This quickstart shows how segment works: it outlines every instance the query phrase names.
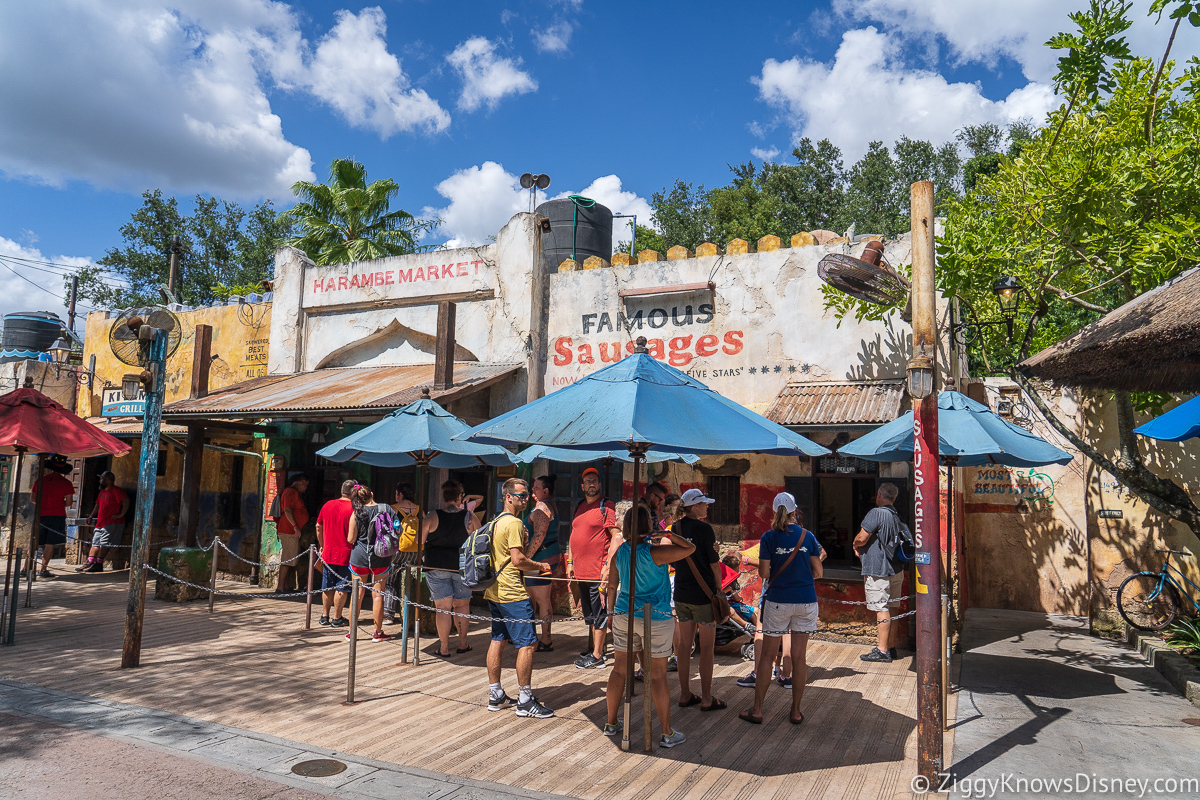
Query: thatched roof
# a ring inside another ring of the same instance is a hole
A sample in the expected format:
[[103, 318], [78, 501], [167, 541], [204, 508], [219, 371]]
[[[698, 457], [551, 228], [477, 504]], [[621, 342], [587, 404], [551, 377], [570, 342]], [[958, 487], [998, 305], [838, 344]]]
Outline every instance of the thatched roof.
[[1200, 392], [1200, 268], [1195, 268], [1167, 283], [1143, 294], [1065, 339], [1021, 363], [1018, 368], [1028, 376], [1086, 388], [1139, 391]]

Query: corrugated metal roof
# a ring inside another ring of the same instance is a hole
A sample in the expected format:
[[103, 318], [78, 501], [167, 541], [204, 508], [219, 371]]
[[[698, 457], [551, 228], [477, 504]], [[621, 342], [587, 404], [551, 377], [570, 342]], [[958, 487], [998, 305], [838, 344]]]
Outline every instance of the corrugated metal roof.
[[164, 407], [164, 414], [176, 419], [203, 417], [248, 418], [300, 414], [309, 416], [322, 411], [368, 410], [386, 412], [420, 399], [422, 387], [429, 387], [431, 398], [444, 404], [495, 383], [522, 369], [522, 364], [490, 364], [475, 362], [456, 362], [454, 369], [454, 386], [445, 390], [433, 389], [433, 365], [333, 368], [290, 374], [265, 376], [220, 389], [203, 398], [179, 400]]
[[880, 424], [892, 421], [899, 415], [904, 393], [903, 381], [881, 382], [793, 382], [786, 385], [767, 412], [767, 419], [788, 426], [854, 424]]
[[[143, 422], [141, 418], [127, 417], [114, 418], [98, 417], [90, 417], [85, 420], [94, 425], [104, 432], [116, 437], [140, 437], [143, 431]], [[165, 434], [187, 434], [187, 426], [174, 425], [163, 423], [159, 432]]]

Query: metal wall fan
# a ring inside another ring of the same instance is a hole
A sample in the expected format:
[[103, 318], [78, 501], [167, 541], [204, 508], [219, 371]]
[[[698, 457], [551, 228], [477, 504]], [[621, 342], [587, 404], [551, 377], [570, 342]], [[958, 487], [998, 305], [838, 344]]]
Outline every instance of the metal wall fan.
[[121, 312], [110, 329], [109, 342], [111, 350], [120, 361], [131, 366], [145, 366], [143, 352], [137, 330], [144, 324], [166, 332], [167, 337], [166, 354], [167, 359], [178, 349], [182, 336], [180, 320], [172, 311], [160, 306], [147, 306], [127, 309]]
[[838, 253], [832, 253], [822, 258], [818, 265], [818, 275], [826, 283], [859, 300], [883, 306], [898, 306], [906, 300], [910, 287], [909, 282], [894, 269], [883, 257], [883, 244], [876, 241], [869, 241], [866, 246], [860, 259]]

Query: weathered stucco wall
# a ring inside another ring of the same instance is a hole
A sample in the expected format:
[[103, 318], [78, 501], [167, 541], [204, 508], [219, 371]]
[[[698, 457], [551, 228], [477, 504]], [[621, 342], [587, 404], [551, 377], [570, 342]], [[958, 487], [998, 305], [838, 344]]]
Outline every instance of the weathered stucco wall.
[[[189, 396], [196, 327], [204, 323], [213, 328], [211, 351], [213, 358], [209, 373], [209, 391], [266, 374], [272, 303], [238, 304], [196, 308], [177, 312], [182, 328], [182, 336], [179, 346], [167, 362], [165, 378], [167, 404]], [[117, 360], [109, 345], [109, 333], [116, 320], [105, 311], [89, 313], [86, 320], [83, 357], [85, 366], [92, 355], [96, 355], [96, 379], [91, 390], [81, 386], [78, 412], [82, 416], [100, 415], [104, 383], [120, 387], [122, 375], [138, 370]]]
[[316, 266], [298, 250], [283, 247], [276, 255], [274, 294], [276, 316], [271, 335], [270, 373], [277, 374], [337, 366], [371, 366], [433, 363], [436, 344], [438, 300], [457, 300], [456, 359], [495, 362], [524, 362], [530, 323], [532, 267], [539, 239], [532, 214], [517, 214], [497, 235], [496, 242], [487, 246], [446, 250], [346, 264]]
[[[817, 264], [827, 252], [846, 252], [847, 245], [810, 246], [747, 253], [725, 254], [558, 273], [550, 276], [549, 356], [546, 371], [546, 392], [554, 391], [628, 354], [638, 336], [646, 336], [652, 356], [687, 372], [724, 395], [761, 413], [789, 380], [873, 380], [903, 377], [910, 350], [911, 330], [894, 312], [881, 322], [841, 320], [825, 310]], [[712, 280], [716, 290], [621, 298], [619, 291], [702, 283]], [[909, 260], [908, 236], [886, 243], [886, 258], [896, 264]], [[857, 256], [864, 245], [858, 244], [848, 251]]]
[[[1058, 434], [1022, 393], [1015, 418], [1025, 420], [1029, 430], [1076, 456], [1070, 465], [1019, 469], [999, 467], [963, 470], [966, 519], [965, 555], [971, 606], [1089, 615], [1097, 632], [1109, 632], [1122, 625], [1115, 611], [1115, 591], [1129, 574], [1145, 569], [1158, 570], [1164, 557], [1156, 547], [1200, 552], [1200, 543], [1190, 530], [1152, 510]], [[1118, 451], [1115, 410], [1107, 394], [1045, 387], [1040, 390], [1059, 417], [1084, 439], [1115, 459]], [[1174, 479], [1194, 495], [1200, 494], [1200, 460], [1194, 443], [1172, 444], [1138, 437], [1139, 446], [1152, 470]], [[1003, 379], [987, 380], [993, 410], [1001, 388], [1016, 392], [1016, 386]], [[1183, 559], [1180, 565], [1192, 580], [1200, 580], [1195, 559]]]

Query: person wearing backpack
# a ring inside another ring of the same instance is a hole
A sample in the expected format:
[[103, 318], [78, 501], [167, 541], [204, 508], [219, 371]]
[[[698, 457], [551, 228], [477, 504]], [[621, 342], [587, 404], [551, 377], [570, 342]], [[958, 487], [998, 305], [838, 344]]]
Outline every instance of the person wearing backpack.
[[[470, 533], [480, 527], [473, 511], [481, 496], [465, 497], [462, 485], [455, 480], [447, 480], [442, 486], [443, 506], [427, 515], [422, 524], [422, 540], [424, 547], [424, 574], [434, 605], [443, 611], [466, 615], [469, 611], [472, 590], [464, 586], [459, 569], [460, 549]], [[472, 650], [467, 639], [469, 620], [462, 616], [453, 617], [447, 613], [436, 613], [436, 623], [439, 640], [438, 656], [444, 658], [451, 657], [449, 642], [452, 620], [458, 635], [457, 653], [462, 654]]]
[[790, 639], [792, 668], [790, 723], [799, 725], [805, 720], [800, 708], [807, 676], [806, 649], [809, 635], [816, 632], [819, 611], [814, 581], [823, 576], [821, 555], [822, 549], [812, 532], [797, 524], [798, 511], [794, 496], [783, 491], [773, 500], [774, 516], [771, 529], [762, 535], [759, 546], [758, 572], [766, 587], [762, 602], [761, 621], [764, 645], [756, 649], [755, 696], [752, 708], [739, 714], [740, 720], [761, 725], [766, 694], [772, 680], [767, 669], [774, 661], [785, 635]]
[[[358, 598], [361, 604], [367, 583], [372, 584], [373, 598], [372, 611], [374, 626], [372, 641], [381, 642], [392, 638], [383, 629], [384, 605], [383, 601], [384, 587], [394, 551], [384, 555], [379, 553], [380, 538], [391, 533], [395, 520], [390, 506], [376, 502], [372, 491], [367, 486], [357, 485], [350, 496], [354, 511], [348, 529], [347, 540], [353, 547], [350, 558], [350, 571], [362, 581]], [[346, 634], [347, 641], [358, 632], [352, 630]]]
[[[540, 703], [532, 692], [532, 668], [537, 637], [534, 622], [534, 609], [524, 584], [522, 571], [534, 571], [548, 575], [553, 568], [548, 564], [534, 560], [525, 555], [526, 529], [519, 516], [527, 507], [530, 496], [529, 484], [522, 479], [512, 478], [503, 483], [504, 510], [481, 532], [490, 536], [490, 558], [495, 577], [484, 593], [493, 619], [491, 641], [487, 656], [487, 669], [489, 684], [488, 711], [498, 711], [513, 705], [513, 700], [503, 690], [501, 680], [503, 651], [510, 641], [517, 650], [516, 667], [519, 690], [516, 706], [516, 716], [544, 719], [554, 717], [554, 712]], [[473, 535], [468, 542], [478, 538]]]
[[869, 652], [860, 656], [862, 661], [888, 663], [898, 657], [894, 646], [900, 635], [899, 629], [892, 630], [889, 606], [901, 602], [905, 567], [896, 554], [903, 544], [911, 544], [911, 534], [893, 505], [900, 491], [894, 483], [881, 483], [876, 496], [876, 507], [867, 513], [853, 542], [854, 551], [861, 559], [867, 609], [877, 613], [877, 645]]

